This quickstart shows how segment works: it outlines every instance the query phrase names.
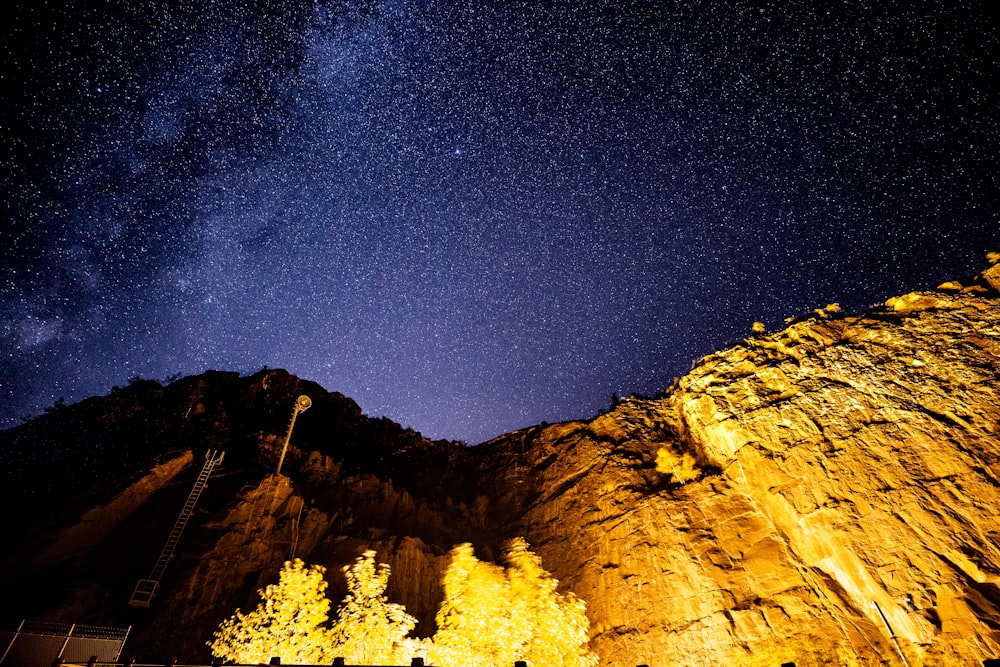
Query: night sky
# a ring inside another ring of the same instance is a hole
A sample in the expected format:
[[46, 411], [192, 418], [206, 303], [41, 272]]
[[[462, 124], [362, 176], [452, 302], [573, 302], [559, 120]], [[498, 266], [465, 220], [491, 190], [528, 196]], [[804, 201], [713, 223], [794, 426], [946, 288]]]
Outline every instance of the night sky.
[[697, 358], [746, 337], [756, 319], [777, 330], [785, 319], [837, 301], [848, 312], [983, 269], [986, 251], [1000, 249], [998, 31], [981, 2], [826, 3], [449, 1], [123, 2], [14, 0], [14, 18], [2, 27], [3, 100], [0, 157], [4, 215], [0, 243], [0, 428], [14, 425], [58, 401], [74, 402], [138, 377], [160, 379], [212, 369], [254, 372], [265, 366], [284, 369], [356, 399], [368, 415], [385, 415], [430, 437], [479, 441], [526, 425], [594, 416], [618, 396], [661, 392]]

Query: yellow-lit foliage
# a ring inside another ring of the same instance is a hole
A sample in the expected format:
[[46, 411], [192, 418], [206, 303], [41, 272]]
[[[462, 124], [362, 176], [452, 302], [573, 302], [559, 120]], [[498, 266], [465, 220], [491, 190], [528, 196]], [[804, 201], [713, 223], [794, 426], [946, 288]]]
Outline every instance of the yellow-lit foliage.
[[752, 325], [752, 332], [756, 334], [763, 334], [766, 330], [765, 324], [759, 321], [755, 321]]
[[438, 631], [427, 645], [427, 658], [432, 665], [482, 667], [513, 664], [514, 660], [525, 660], [530, 665], [553, 667], [594, 667], [598, 657], [588, 649], [589, 622], [585, 613], [585, 604], [571, 594], [563, 595], [557, 592], [558, 581], [542, 568], [540, 558], [529, 551], [523, 539], [513, 541], [506, 557], [507, 569], [479, 561], [468, 543], [453, 549], [451, 563], [444, 577], [445, 599], [437, 615]]
[[327, 585], [323, 578], [324, 568], [317, 566], [306, 566], [300, 559], [284, 563], [277, 584], [270, 585], [261, 591], [262, 601], [253, 612], [244, 615], [238, 609], [233, 616], [222, 623], [209, 644], [215, 657], [242, 664], [265, 663], [273, 656], [280, 656], [285, 664], [329, 664], [334, 656], [328, 649], [326, 631], [321, 625], [327, 620], [330, 604], [324, 593]]
[[827, 318], [834, 314], [840, 313], [841, 309], [838, 303], [830, 303], [826, 307], [817, 309], [814, 311], [819, 317], [823, 318]]
[[686, 452], [678, 454], [670, 448], [663, 447], [659, 449], [657, 453], [656, 468], [658, 472], [672, 475], [676, 481], [683, 483], [697, 479], [700, 473], [693, 456]]
[[512, 542], [505, 558], [507, 568], [479, 561], [468, 543], [454, 548], [444, 579], [445, 598], [437, 615], [438, 631], [430, 640], [407, 637], [417, 622], [401, 605], [388, 602], [385, 592], [390, 571], [388, 565], [375, 563], [375, 551], [367, 551], [343, 571], [349, 588], [331, 628], [324, 626], [330, 605], [324, 594], [323, 567], [306, 567], [299, 559], [285, 564], [278, 583], [261, 590], [262, 602], [255, 611], [245, 615], [240, 612], [222, 623], [210, 645], [214, 656], [242, 664], [262, 663], [277, 655], [284, 664], [328, 664], [336, 657], [343, 657], [348, 664], [408, 664], [414, 656], [424, 657], [428, 664], [446, 667], [491, 667], [525, 659], [531, 667], [595, 667], [598, 657], [588, 649], [589, 626], [584, 602], [571, 595], [557, 592], [558, 581], [542, 568], [541, 561], [521, 538]]
[[390, 568], [385, 564], [375, 564], [375, 552], [369, 549], [351, 566], [345, 566], [343, 570], [347, 582], [348, 592], [338, 610], [337, 618], [329, 632], [333, 655], [344, 658], [348, 664], [384, 665], [395, 664], [408, 664], [413, 656], [411, 643], [406, 641], [406, 637], [416, 624], [416, 619], [408, 614], [402, 605], [388, 602], [385, 594]]

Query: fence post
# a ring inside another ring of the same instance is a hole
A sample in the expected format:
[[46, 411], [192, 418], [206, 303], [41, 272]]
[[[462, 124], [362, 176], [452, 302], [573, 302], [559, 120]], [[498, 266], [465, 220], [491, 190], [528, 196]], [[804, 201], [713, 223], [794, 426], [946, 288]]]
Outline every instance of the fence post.
[[25, 619], [22, 619], [9, 644], [4, 652], [2, 657], [0, 657], [0, 664], [2, 664], [6, 658], [10, 650], [16, 641], [20, 633], [23, 628], [25, 623]]
[[515, 661], [514, 666], [515, 667], [527, 667], [527, 663], [528, 662], [519, 660], [520, 661]]
[[69, 641], [76, 626], [76, 624], [72, 624], [59, 651], [59, 653], [57, 657], [57, 661], [61, 661]]
[[96, 664], [98, 660], [98, 656], [96, 655], [91, 655], [87, 663], [87, 667], [95, 667]]
[[268, 664], [271, 665], [280, 666], [281, 664], [281, 660], [280, 656], [272, 656]]
[[424, 659], [421, 657], [414, 657], [411, 661], [410, 667], [424, 667]]
[[343, 667], [345, 664], [345, 658], [341, 657], [335, 657], [332, 663], [332, 667]]

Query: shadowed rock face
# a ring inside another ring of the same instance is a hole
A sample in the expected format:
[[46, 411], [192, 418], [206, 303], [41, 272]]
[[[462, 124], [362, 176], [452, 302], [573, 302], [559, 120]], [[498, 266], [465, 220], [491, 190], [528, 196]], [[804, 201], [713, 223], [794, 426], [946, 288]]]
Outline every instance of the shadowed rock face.
[[[276, 370], [246, 378], [221, 373], [125, 388], [106, 398], [92, 399], [0, 434], [0, 451], [8, 457], [45, 439], [46, 458], [18, 463], [20, 479], [49, 472], [39, 509], [10, 523], [17, 543], [0, 552], [5, 570], [25, 576], [3, 582], [0, 599], [13, 600], [6, 620], [26, 616], [85, 623], [135, 625], [128, 650], [142, 656], [205, 659], [212, 629], [237, 607], [252, 607], [256, 589], [274, 580], [282, 562], [292, 556], [329, 567], [330, 597], [336, 602], [344, 590], [337, 569], [369, 547], [392, 566], [389, 595], [421, 619], [418, 632], [430, 635], [450, 546], [471, 540], [482, 558], [495, 558], [506, 540], [522, 534], [562, 584], [587, 602], [595, 649], [605, 665], [828, 664], [860, 655], [860, 664], [969, 664], [1000, 655], [1000, 330], [999, 269], [995, 266], [968, 285], [890, 299], [885, 308], [857, 317], [819, 315], [707, 357], [657, 399], [629, 399], [593, 420], [527, 428], [473, 448], [423, 438], [384, 419], [367, 420], [352, 401]], [[210, 484], [150, 610], [126, 606], [136, 578], [147, 575], [207, 447], [227, 449], [226, 464]], [[104, 442], [87, 465], [117, 471], [84, 488], [59, 484], [58, 473], [79, 455], [73, 441]], [[308, 392], [315, 406], [300, 416], [282, 476], [271, 476], [295, 396]], [[685, 453], [696, 459], [697, 478], [679, 484], [678, 462]], [[33, 486], [11, 481], [5, 503], [39, 495]], [[195, 463], [179, 473], [184, 451], [192, 449]], [[114, 467], [128, 451], [132, 468]]]

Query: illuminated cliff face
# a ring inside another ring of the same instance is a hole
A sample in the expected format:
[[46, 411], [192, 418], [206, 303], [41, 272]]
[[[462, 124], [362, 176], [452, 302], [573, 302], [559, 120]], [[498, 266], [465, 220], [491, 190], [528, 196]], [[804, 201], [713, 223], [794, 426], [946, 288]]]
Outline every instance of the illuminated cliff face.
[[[977, 284], [897, 297], [880, 310], [859, 317], [817, 316], [705, 358], [658, 399], [630, 399], [591, 421], [533, 427], [470, 449], [429, 442], [386, 422], [366, 422], [354, 405], [276, 370], [250, 378], [188, 379], [143, 397], [143, 414], [153, 414], [166, 443], [227, 448], [228, 475], [213, 482], [152, 608], [137, 623], [131, 650], [145, 656], [201, 657], [212, 630], [237, 607], [252, 608], [254, 590], [274, 581], [282, 562], [293, 556], [335, 571], [369, 547], [393, 567], [387, 595], [421, 620], [417, 630], [432, 633], [448, 551], [457, 543], [471, 541], [482, 558], [495, 559], [504, 540], [523, 535], [562, 585], [585, 601], [600, 664], [706, 665], [847, 664], [969, 664], [1000, 655], [1000, 377], [1000, 268], [994, 266]], [[87, 595], [69, 594], [48, 606], [47, 619], [74, 621], [86, 613], [116, 623], [135, 578], [149, 566], [137, 554], [153, 558], [174, 517], [184, 486], [169, 457], [161, 457], [161, 469], [99, 499], [79, 522], [23, 548], [26, 577], [54, 581], [72, 553], [72, 581], [94, 581]], [[285, 406], [306, 390], [316, 403], [302, 418], [281, 478], [265, 477], [277, 457], [274, 441], [287, 425]], [[274, 416], [272, 425], [247, 422], [265, 397]], [[75, 412], [67, 443], [86, 429], [90, 418]], [[58, 413], [38, 427], [52, 443]], [[100, 519], [100, 536], [79, 526]], [[99, 413], [92, 423], [112, 423]], [[331, 599], [341, 595], [331, 579]]]
[[[683, 664], [828, 664], [856, 656], [915, 664], [967, 664], [1000, 654], [1000, 523], [1000, 306], [994, 294], [972, 290], [908, 295], [890, 301], [884, 312], [836, 319], [815, 318], [703, 359], [660, 400], [631, 400], [593, 421], [514, 434], [490, 446], [494, 471], [506, 470], [526, 487], [521, 525], [555, 574], [587, 601], [595, 636], [592, 644], [605, 662]], [[702, 477], [682, 485], [653, 466], [664, 450], [697, 456]]]

